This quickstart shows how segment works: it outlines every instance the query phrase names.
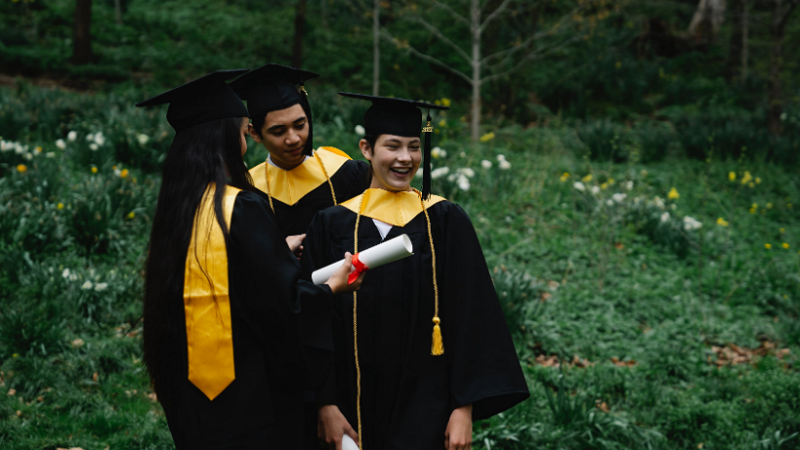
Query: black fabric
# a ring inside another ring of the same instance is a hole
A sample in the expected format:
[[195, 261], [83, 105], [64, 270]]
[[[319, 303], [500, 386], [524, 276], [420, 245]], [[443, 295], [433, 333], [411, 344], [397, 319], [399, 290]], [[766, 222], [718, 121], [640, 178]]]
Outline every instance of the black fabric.
[[[165, 357], [174, 359], [164, 362], [173, 376], [162, 381], [171, 394], [161, 399], [177, 449], [236, 449], [265, 448], [261, 443], [269, 441], [277, 448], [302, 448], [303, 418], [303, 390], [315, 385], [307, 375], [299, 327], [304, 314], [310, 322], [316, 316], [326, 318], [330, 316], [331, 290], [326, 286], [316, 286], [300, 279], [300, 266], [280, 234], [267, 202], [257, 194], [243, 191], [238, 194], [234, 207], [227, 246], [230, 296], [236, 379], [212, 402], [188, 380], [185, 327], [180, 327], [173, 339], [165, 343]], [[183, 305], [182, 297], [176, 297], [176, 304]]]
[[[317, 212], [334, 205], [329, 184], [325, 180], [321, 185], [314, 189], [293, 205], [288, 205], [273, 198], [273, 204], [277, 218], [278, 225], [283, 236], [304, 234], [312, 219]], [[368, 188], [371, 181], [368, 176], [369, 166], [367, 162], [359, 160], [351, 160], [346, 162], [333, 174], [329, 174], [335, 192], [337, 201], [341, 203], [358, 195]]]
[[388, 134], [406, 137], [419, 137], [421, 129], [420, 108], [428, 110], [432, 109], [443, 110], [449, 109], [448, 107], [422, 102], [403, 99], [342, 92], [338, 94], [343, 96], [373, 102], [365, 114], [363, 121], [366, 135], [377, 136], [383, 134]]
[[[404, 227], [392, 227], [385, 240], [406, 233], [413, 243], [414, 256], [368, 271], [358, 295], [358, 329], [362, 382], [362, 438], [367, 449], [441, 449], [449, 416], [456, 407], [473, 404], [473, 420], [481, 420], [503, 411], [526, 399], [530, 395], [475, 232], [466, 213], [457, 205], [443, 200], [429, 208], [429, 212], [437, 257], [441, 323], [445, 352], [443, 356], [431, 356], [431, 346], [434, 306], [430, 249], [425, 214], [420, 214]], [[353, 349], [353, 297], [349, 294], [334, 297], [332, 339], [334, 351], [326, 357], [334, 360], [335, 371], [328, 374], [330, 379], [316, 395], [317, 402], [337, 404], [354, 429], [356, 425], [356, 383]], [[353, 251], [353, 236], [356, 214], [340, 205], [317, 213], [308, 230], [303, 266], [304, 277], [309, 277], [312, 271], [340, 259], [344, 251]], [[359, 228], [359, 249], [371, 248], [383, 241], [371, 218], [362, 217]]]
[[307, 80], [318, 77], [316, 73], [277, 64], [266, 64], [245, 74], [232, 82], [231, 86], [242, 100], [248, 101], [248, 109], [253, 117], [264, 115], [269, 112], [284, 109], [290, 106], [301, 103], [301, 95], [295, 85], [301, 85]]
[[213, 72], [137, 104], [138, 107], [153, 106], [168, 103], [167, 120], [175, 130], [180, 130], [211, 121], [229, 117], [249, 117], [247, 110], [237, 95], [225, 81], [246, 72], [246, 69]]

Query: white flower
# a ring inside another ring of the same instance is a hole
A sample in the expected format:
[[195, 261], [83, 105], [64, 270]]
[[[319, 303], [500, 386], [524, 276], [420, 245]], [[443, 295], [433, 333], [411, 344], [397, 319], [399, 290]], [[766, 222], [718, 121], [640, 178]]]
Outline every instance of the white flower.
[[474, 177], [475, 173], [473, 169], [469, 168], [462, 168], [464, 169], [460, 169], [464, 175], [465, 175], [469, 178], [470, 178]]
[[430, 174], [432, 179], [437, 179], [442, 177], [448, 174], [449, 172], [449, 168], [447, 167], [442, 167], [434, 169], [433, 169]]
[[70, 270], [67, 268], [65, 268], [62, 272], [62, 277], [66, 279], [67, 278], [70, 276]]
[[685, 216], [683, 219], [684, 225], [684, 229], [688, 231], [694, 230], [698, 229], [702, 227], [702, 223], [701, 223], [695, 219], [689, 216]]
[[606, 202], [607, 206], [612, 206], [614, 205], [614, 201], [610, 199], [609, 198]]
[[77, 137], [77, 135], [76, 131], [70, 131], [67, 136], [67, 139], [70, 141], [75, 141]]
[[670, 213], [669, 212], [665, 212], [661, 215], [660, 219], [662, 223], [665, 223], [669, 221], [670, 217]]
[[136, 135], [136, 139], [138, 140], [139, 144], [143, 146], [149, 141], [149, 137], [147, 135], [140, 133]]
[[14, 143], [14, 147], [15, 153], [20, 154], [24, 154], [27, 149], [28, 148], [24, 147], [18, 143]]
[[105, 141], [105, 139], [102, 133], [103, 132], [98, 132], [95, 136], [94, 138], [94, 142], [99, 146], [100, 146], [104, 145]]
[[98, 150], [98, 145], [95, 143], [91, 143], [89, 146], [92, 151], [94, 151]]
[[585, 186], [582, 182], [578, 181], [576, 181], [573, 185], [574, 189], [575, 189], [582, 192], [585, 191]]
[[113, 172], [116, 176], [120, 176], [121, 174], [121, 170], [117, 168], [116, 167], [113, 171]]
[[600, 188], [597, 186], [595, 185], [591, 187], [591, 193], [595, 195], [596, 195], [600, 193]]
[[88, 134], [86, 137], [86, 141], [89, 142], [93, 141], [94, 139], [94, 135], [92, 134]]
[[33, 154], [29, 153], [25, 153], [24, 158], [28, 160], [31, 160], [33, 158]]
[[506, 170], [510, 168], [511, 166], [511, 164], [507, 161], [504, 159], [499, 162], [498, 167], [503, 170]]
[[84, 283], [81, 287], [81, 289], [85, 290], [89, 290], [92, 289], [93, 285], [92, 282], [87, 280]]
[[485, 169], [490, 169], [492, 166], [492, 162], [487, 160], [482, 160], [481, 162], [481, 166]]
[[627, 195], [623, 193], [616, 193], [612, 195], [613, 202], [614, 201], [620, 203], [626, 199], [627, 197]]
[[69, 275], [69, 281], [74, 281], [78, 280], [78, 275], [74, 273], [73, 273]]
[[462, 174], [458, 176], [457, 184], [460, 189], [464, 191], [468, 191], [470, 188], [470, 183], [467, 177]]
[[64, 140], [63, 139], [58, 139], [55, 143], [56, 145], [59, 149], [63, 150], [66, 148], [66, 144]]
[[672, 210], [676, 210], [677, 209], [677, 205], [673, 203], [670, 205], [670, 209]]
[[502, 154], [498, 154], [497, 157], [498, 162], [501, 162], [506, 160], [505, 156]]
[[356, 125], [354, 131], [357, 135], [362, 136], [366, 135], [365, 134], [365, 128], [361, 125]]
[[95, 286], [95, 291], [100, 292], [106, 289], [108, 285], [104, 282], [102, 283], [97, 283]]
[[55, 156], [55, 152], [48, 152], [44, 155], [48, 158], [54, 158]]
[[447, 152], [439, 147], [434, 147], [431, 151], [431, 156], [434, 158], [444, 158], [447, 156]]
[[656, 196], [653, 200], [652, 202], [653, 204], [654, 205], [660, 209], [664, 209], [665, 205], [663, 200], [660, 197]]
[[464, 158], [466, 158], [466, 153], [463, 151], [459, 153], [459, 157]]
[[627, 181], [624, 186], [626, 190], [632, 190], [633, 188], [633, 181]]

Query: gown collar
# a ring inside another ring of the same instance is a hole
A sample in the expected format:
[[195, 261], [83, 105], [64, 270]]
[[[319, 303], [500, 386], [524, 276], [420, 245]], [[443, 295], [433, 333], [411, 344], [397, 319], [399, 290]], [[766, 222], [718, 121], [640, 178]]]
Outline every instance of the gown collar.
[[[391, 192], [380, 188], [369, 188], [362, 194], [343, 203], [341, 205], [357, 214], [360, 206], [362, 215], [394, 226], [403, 227], [423, 211], [420, 193], [416, 190], [412, 191]], [[440, 196], [432, 195], [430, 199], [424, 202], [426, 209], [441, 201], [447, 200]]]

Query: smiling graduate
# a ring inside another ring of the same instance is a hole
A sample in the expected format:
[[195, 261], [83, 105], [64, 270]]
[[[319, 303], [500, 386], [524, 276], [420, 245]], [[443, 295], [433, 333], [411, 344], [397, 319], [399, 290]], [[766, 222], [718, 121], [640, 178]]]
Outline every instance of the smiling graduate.
[[[361, 443], [361, 450], [432, 449], [467, 450], [471, 445], [473, 421], [487, 418], [519, 403], [530, 395], [476, 234], [468, 215], [457, 205], [431, 193], [430, 170], [423, 170], [423, 192], [413, 190], [410, 184], [423, 159], [430, 169], [431, 113], [422, 127], [419, 109], [446, 109], [429, 103], [356, 94], [339, 94], [373, 102], [364, 117], [365, 136], [358, 145], [371, 166], [371, 186], [361, 195], [317, 214], [306, 233], [307, 252], [302, 261], [304, 276], [337, 260], [343, 251], [358, 252], [405, 233], [413, 242], [414, 256], [370, 270], [358, 295], [336, 295], [333, 306], [332, 357], [335, 361], [323, 389], [315, 394], [320, 406], [318, 436], [323, 447], [338, 449], [344, 433]], [[420, 128], [425, 132], [424, 145], [420, 142]]]
[[[344, 152], [332, 147], [320, 147], [314, 151], [313, 138], [313, 122], [307, 93], [304, 86], [305, 81], [320, 76], [315, 73], [276, 64], [268, 64], [251, 71], [232, 82], [231, 86], [247, 104], [252, 122], [249, 129], [251, 137], [266, 148], [269, 153], [267, 160], [250, 170], [255, 186], [267, 194], [281, 230], [286, 237], [304, 234], [315, 212], [348, 200], [364, 191], [370, 182], [367, 175], [368, 165], [363, 161], [354, 161]], [[295, 240], [290, 246], [299, 245], [299, 240]]]

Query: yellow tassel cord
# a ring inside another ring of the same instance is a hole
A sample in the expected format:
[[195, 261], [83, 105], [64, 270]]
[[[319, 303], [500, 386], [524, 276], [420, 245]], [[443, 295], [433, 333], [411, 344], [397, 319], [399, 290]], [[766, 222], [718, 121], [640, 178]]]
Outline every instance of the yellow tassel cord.
[[[318, 154], [318, 152], [314, 152], [314, 157], [319, 163], [326, 178], [326, 180], [330, 188], [332, 196], [334, 206], [338, 205], [333, 185], [325, 167], [321, 159]], [[269, 158], [266, 159], [264, 164], [265, 170], [266, 193], [268, 197], [271, 210], [275, 213], [271, 191], [269, 177]]]
[[438, 316], [439, 308], [439, 298], [437, 278], [436, 267], [436, 258], [431, 228], [431, 223], [424, 201], [422, 201], [421, 193], [417, 191], [420, 196], [423, 210], [426, 218], [428, 233], [432, 256], [432, 266], [434, 294], [434, 305], [435, 309], [434, 316], [432, 320], [434, 324], [433, 328], [431, 354], [435, 356], [443, 355], [444, 351], [444, 348], [440, 325], [441, 320]]
[[[363, 436], [362, 429], [361, 406], [361, 375], [358, 349], [357, 326], [357, 292], [353, 292], [353, 325], [354, 347], [354, 357], [357, 380], [357, 429], [359, 440], [359, 448], [363, 450]], [[356, 220], [354, 234], [354, 254], [358, 252], [358, 232], [364, 199], [369, 195], [366, 191], [361, 197]]]

